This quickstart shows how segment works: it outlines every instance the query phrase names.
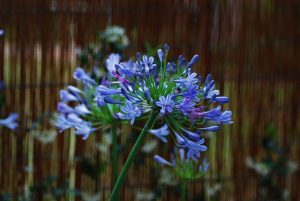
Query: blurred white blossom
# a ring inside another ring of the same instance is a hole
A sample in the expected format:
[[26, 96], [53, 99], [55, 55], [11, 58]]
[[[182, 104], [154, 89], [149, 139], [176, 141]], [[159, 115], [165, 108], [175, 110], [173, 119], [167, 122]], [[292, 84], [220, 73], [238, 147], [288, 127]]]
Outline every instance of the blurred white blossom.
[[136, 191], [135, 197], [135, 201], [150, 201], [154, 199], [155, 198], [155, 194], [152, 192], [138, 191], [137, 193]]
[[110, 147], [110, 146], [112, 143], [112, 138], [111, 134], [105, 134], [107, 133], [103, 134], [103, 139], [102, 137], [103, 142], [101, 143], [96, 143], [95, 145], [98, 151], [104, 154], [105, 154], [109, 153]]
[[101, 199], [101, 193], [97, 193], [95, 194], [87, 192], [83, 192], [82, 194], [81, 192], [81, 197], [83, 201], [100, 201]]
[[207, 194], [207, 195], [211, 196], [215, 196], [221, 189], [222, 187], [220, 183], [217, 183], [213, 185], [206, 188], [205, 189], [205, 190]]
[[57, 135], [57, 134], [56, 130], [32, 130], [31, 132], [30, 130], [30, 135], [31, 135], [36, 139], [44, 144], [50, 143], [54, 141]]
[[159, 184], [164, 185], [170, 186], [174, 186], [177, 185], [178, 182], [174, 174], [166, 168], [162, 169], [159, 180], [158, 179]]
[[254, 170], [259, 174], [265, 176], [270, 172], [270, 169], [266, 164], [258, 162], [253, 161], [251, 158], [247, 158], [246, 161], [246, 165], [250, 168]]
[[142, 152], [146, 153], [148, 154], [153, 152], [154, 150], [158, 145], [158, 141], [154, 139], [155, 140], [150, 140], [146, 142], [142, 148]]

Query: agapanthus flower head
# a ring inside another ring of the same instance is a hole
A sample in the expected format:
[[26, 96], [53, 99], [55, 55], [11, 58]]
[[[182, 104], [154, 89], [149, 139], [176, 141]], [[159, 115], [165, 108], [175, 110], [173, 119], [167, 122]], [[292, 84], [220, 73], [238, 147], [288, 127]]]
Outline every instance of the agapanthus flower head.
[[[158, 57], [157, 64], [153, 56], [147, 56], [137, 53], [136, 61], [121, 61], [115, 65], [114, 80], [108, 85], [99, 85], [97, 93], [98, 97], [96, 101], [98, 105], [102, 106], [106, 104], [119, 104], [119, 111], [116, 115], [117, 118], [129, 120], [132, 125], [137, 118], [149, 115], [151, 112], [157, 114], [160, 122], [164, 122], [170, 130], [177, 145], [181, 148], [186, 150], [188, 159], [198, 160], [202, 152], [206, 151], [207, 147], [204, 144], [205, 140], [200, 136], [202, 132], [213, 131], [219, 130], [221, 124], [225, 124], [232, 123], [230, 111], [221, 112], [221, 105], [228, 102], [228, 98], [224, 96], [220, 96], [220, 91], [216, 89], [215, 80], [209, 74], [203, 84], [201, 78], [197, 73], [192, 71], [192, 67], [199, 59], [198, 55], [193, 56], [191, 60], [187, 61], [183, 56], [180, 55], [177, 62], [167, 61], [167, 57], [170, 47], [166, 45], [157, 51]], [[166, 141], [166, 138], [157, 131], [156, 134], [162, 141]], [[110, 98], [110, 101], [105, 100], [106, 96]]]
[[[114, 94], [121, 94], [120, 89], [113, 89], [106, 87], [106, 85], [99, 87], [93, 79], [82, 69], [78, 68], [74, 73], [75, 78], [83, 83], [83, 90], [74, 86], [68, 86], [66, 90], [61, 90], [60, 93], [61, 102], [58, 103], [57, 108], [58, 114], [52, 122], [54, 126], [58, 128], [60, 132], [71, 128], [75, 129], [75, 134], [83, 136], [84, 140], [88, 138], [90, 134], [104, 127], [104, 126], [111, 125], [112, 122], [117, 121], [114, 117], [115, 110], [116, 106], [108, 107], [105, 103], [116, 104], [119, 102], [111, 98]], [[108, 85], [111, 83], [108, 81]], [[73, 104], [69, 104], [70, 101]]]
[[9, 116], [3, 119], [0, 119], [0, 125], [3, 126], [4, 126], [14, 131], [15, 131], [18, 126], [18, 123], [15, 121], [18, 119], [19, 115], [16, 113], [13, 113], [9, 114]]
[[169, 134], [170, 132], [168, 128], [167, 124], [164, 124], [161, 128], [155, 129], [150, 129], [149, 132], [153, 135], [155, 136], [162, 141], [162, 142], [167, 143], [167, 139], [166, 138]]
[[174, 170], [175, 173], [179, 178], [187, 180], [192, 180], [197, 179], [201, 177], [208, 171], [209, 167], [209, 163], [208, 163], [206, 158], [203, 158], [201, 162], [197, 160], [197, 161], [189, 159], [187, 154], [184, 149], [177, 149], [175, 148], [173, 152], [171, 154], [171, 161], [169, 161], [158, 155], [154, 155], [154, 160], [158, 163], [162, 165], [170, 168]]

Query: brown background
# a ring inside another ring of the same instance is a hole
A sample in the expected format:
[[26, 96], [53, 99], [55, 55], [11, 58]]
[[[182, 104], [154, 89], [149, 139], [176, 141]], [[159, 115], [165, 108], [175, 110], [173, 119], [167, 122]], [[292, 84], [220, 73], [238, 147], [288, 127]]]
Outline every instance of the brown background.
[[[277, 126], [279, 143], [285, 147], [290, 159], [300, 162], [299, 139], [300, 123], [299, 110], [300, 58], [300, 1], [268, 0], [155, 0], [148, 1], [128, 0], [109, 1], [101, 0], [96, 1], [86, 0], [47, 1], [27, 0], [0, 0], [0, 27], [7, 31], [0, 39], [0, 80], [4, 80], [7, 85], [5, 92], [7, 104], [1, 111], [1, 118], [11, 111], [19, 112], [21, 126], [15, 135], [6, 129], [0, 129], [0, 192], [20, 193], [25, 185], [40, 180], [50, 174], [69, 179], [72, 186], [93, 189], [93, 183], [81, 174], [80, 170], [73, 157], [85, 153], [95, 153], [92, 136], [85, 143], [81, 139], [67, 133], [58, 136], [54, 143], [43, 145], [30, 137], [25, 129], [30, 123], [30, 119], [36, 119], [43, 111], [55, 111], [59, 90], [67, 84], [73, 82], [72, 73], [76, 66], [74, 48], [85, 45], [95, 40], [99, 31], [104, 29], [108, 23], [124, 26], [130, 39], [130, 46], [126, 54], [133, 54], [138, 50], [142, 50], [145, 40], [153, 45], [167, 43], [171, 46], [171, 55], [183, 54], [190, 58], [195, 52], [202, 57], [196, 68], [203, 76], [212, 73], [222, 93], [230, 97], [231, 101], [228, 107], [233, 111], [234, 125], [227, 126], [210, 141], [211, 150], [209, 160], [212, 164], [210, 175], [204, 180], [189, 186], [195, 192], [204, 185], [213, 185], [215, 181], [213, 177], [217, 172], [223, 179], [222, 190], [217, 200], [255, 200], [257, 195], [255, 178], [253, 172], [249, 171], [245, 164], [246, 157], [260, 158], [262, 151], [260, 142], [268, 124], [272, 122]], [[149, 183], [149, 168], [136, 168], [126, 183], [146, 188]], [[280, 183], [291, 192], [291, 200], [300, 200], [300, 171]], [[132, 196], [137, 189], [128, 187], [123, 193], [127, 200], [133, 200]], [[110, 186], [109, 172], [100, 183], [101, 189]], [[32, 163], [34, 167], [34, 172], [24, 172], [24, 167]], [[175, 200], [171, 192], [162, 200]], [[108, 191], [102, 195], [107, 196]]]

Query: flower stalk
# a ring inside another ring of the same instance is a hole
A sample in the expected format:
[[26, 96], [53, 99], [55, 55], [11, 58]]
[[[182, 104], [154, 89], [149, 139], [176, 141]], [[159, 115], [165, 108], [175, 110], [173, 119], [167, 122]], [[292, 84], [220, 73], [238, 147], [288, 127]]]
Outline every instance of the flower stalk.
[[118, 175], [118, 151], [117, 134], [117, 129], [115, 125], [112, 125], [111, 131], [112, 137], [112, 168], [113, 176], [112, 174], [113, 178], [112, 176], [113, 180], [113, 184], [114, 183], [117, 181]]
[[131, 166], [138, 151], [141, 147], [144, 140], [147, 134], [152, 127], [155, 122], [156, 118], [157, 118], [158, 114], [157, 112], [152, 112], [145, 126], [141, 132], [131, 151], [119, 176], [116, 183], [110, 196], [110, 201], [116, 201], [118, 198], [119, 192], [125, 180], [127, 174]]
[[183, 181], [182, 181], [180, 185], [180, 201], [186, 201], [187, 199], [186, 200], [187, 196], [187, 190], [188, 190], [187, 186], [187, 182]]

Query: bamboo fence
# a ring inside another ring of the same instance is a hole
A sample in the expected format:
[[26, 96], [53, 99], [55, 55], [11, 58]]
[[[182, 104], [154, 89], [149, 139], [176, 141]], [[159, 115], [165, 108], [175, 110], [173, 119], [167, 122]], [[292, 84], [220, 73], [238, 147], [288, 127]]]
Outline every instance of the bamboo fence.
[[[130, 39], [130, 46], [126, 53], [133, 56], [138, 49], [142, 52], [144, 41], [157, 45], [167, 43], [171, 46], [171, 56], [182, 54], [190, 58], [194, 53], [200, 54], [201, 60], [196, 66], [196, 70], [203, 76], [212, 73], [222, 93], [230, 97], [231, 101], [227, 107], [233, 111], [233, 125], [223, 127], [222, 131], [211, 137], [209, 159], [211, 166], [210, 174], [204, 179], [189, 186], [190, 191], [189, 200], [196, 200], [196, 194], [202, 191], [205, 185], [213, 185], [216, 181], [213, 172], [221, 176], [222, 188], [217, 200], [257, 200], [257, 182], [253, 173], [244, 165], [247, 157], [259, 158], [263, 152], [260, 143], [269, 122], [273, 122], [278, 130], [278, 139], [287, 152], [289, 158], [299, 163], [300, 159], [299, 133], [300, 129], [299, 102], [300, 70], [300, 5], [299, 1], [267, 0], [160, 0], [117, 0], [113, 1], [103, 0], [67, 0], [63, 1], [53, 0], [40, 1], [34, 0], [0, 0], [0, 27], [6, 31], [0, 39], [0, 79], [7, 83], [4, 91], [6, 106], [1, 109], [1, 118], [11, 111], [20, 113], [20, 127], [16, 134], [0, 127], [0, 192], [8, 192], [15, 195], [22, 192], [25, 187], [50, 175], [56, 175], [60, 178], [59, 183], [68, 178], [70, 187], [82, 188], [87, 190], [95, 188], [93, 183], [82, 173], [75, 156], [91, 155], [96, 152], [93, 135], [86, 142], [69, 132], [59, 134], [53, 143], [42, 144], [29, 135], [26, 128], [44, 112], [55, 112], [60, 89], [73, 82], [72, 73], [76, 67], [75, 47], [82, 47], [96, 39], [98, 32], [104, 29], [108, 23], [124, 26]], [[124, 200], [134, 200], [134, 193], [140, 189], [151, 189], [151, 170], [146, 166], [132, 168], [122, 193]], [[290, 200], [300, 200], [300, 172], [298, 171], [291, 177], [281, 182], [290, 191]], [[101, 178], [100, 187], [103, 200], [107, 200], [111, 183], [109, 170]], [[176, 196], [171, 190], [163, 195], [163, 200], [176, 200]], [[128, 153], [124, 151], [120, 163], [123, 164]], [[50, 129], [49, 124], [44, 123], [40, 129]], [[27, 168], [33, 167], [35, 171], [23, 171]], [[147, 163], [152, 163], [151, 158], [147, 158]], [[120, 141], [126, 141], [125, 136]]]

